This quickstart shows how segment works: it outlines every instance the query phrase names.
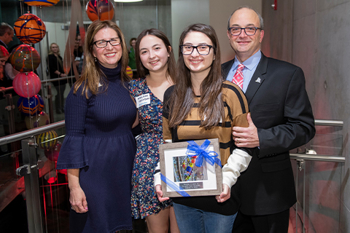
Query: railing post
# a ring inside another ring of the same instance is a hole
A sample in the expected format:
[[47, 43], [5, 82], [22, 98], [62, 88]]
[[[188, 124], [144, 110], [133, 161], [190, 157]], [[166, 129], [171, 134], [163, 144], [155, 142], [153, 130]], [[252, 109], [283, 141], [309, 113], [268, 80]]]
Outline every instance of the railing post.
[[[295, 186], [297, 198], [297, 201], [295, 205], [296, 206], [295, 217], [295, 225], [296, 223], [295, 229], [295, 233], [298, 233], [298, 208], [299, 210], [298, 205], [299, 203], [298, 198], [299, 184], [298, 186], [299, 182], [299, 174], [298, 169], [296, 169]], [[298, 162], [297, 165], [298, 166], [299, 166]]]
[[302, 171], [303, 170], [305, 166], [305, 162], [304, 159], [297, 159], [297, 161], [296, 159], [299, 171]]
[[28, 227], [29, 233], [42, 233], [43, 231], [42, 219], [41, 204], [39, 190], [39, 176], [37, 164], [37, 156], [34, 139], [23, 139], [22, 142], [22, 154], [24, 167], [27, 167], [27, 170], [24, 175], [26, 200], [27, 211]]
[[[7, 104], [6, 109], [8, 112], [8, 120], [9, 130], [9, 134], [13, 134], [16, 132], [15, 123], [15, 106], [13, 102], [13, 98], [12, 93], [6, 93], [5, 96]], [[12, 142], [11, 144], [10, 142], [11, 153], [12, 151], [12, 156], [15, 160], [16, 162], [14, 163], [18, 164], [18, 152], [16, 152], [20, 149], [20, 145], [19, 142]], [[17, 169], [17, 164], [16, 167]]]
[[305, 228], [306, 230], [305, 223], [306, 207], [306, 172], [305, 165], [304, 163], [303, 172], [303, 221], [301, 225], [302, 225], [302, 226], [303, 231], [301, 232], [305, 233]]
[[9, 132], [10, 134], [14, 134], [15, 132], [15, 125], [14, 118], [15, 120], [14, 114], [15, 104], [14, 106], [13, 101], [12, 94], [10, 93], [6, 94], [5, 93], [6, 102], [7, 104], [6, 109], [8, 112], [8, 116]]
[[48, 85], [47, 87], [48, 97], [49, 109], [50, 123], [53, 123], [54, 121], [53, 105], [52, 96], [52, 92], [51, 85]]

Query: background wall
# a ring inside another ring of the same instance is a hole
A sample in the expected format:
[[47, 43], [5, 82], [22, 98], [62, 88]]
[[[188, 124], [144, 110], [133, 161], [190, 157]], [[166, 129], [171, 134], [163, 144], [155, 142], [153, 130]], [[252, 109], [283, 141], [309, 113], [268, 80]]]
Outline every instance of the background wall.
[[318, 133], [313, 141], [312, 145], [318, 154], [344, 156], [348, 160], [344, 165], [318, 162], [308, 167], [309, 186], [307, 186], [306, 198], [309, 203], [305, 207], [309, 219], [316, 232], [350, 232], [349, 218], [350, 220], [350, 198], [350, 188], [348, 183], [349, 175], [349, 117], [350, 113], [349, 102], [349, 92], [350, 86], [348, 64], [350, 53], [350, 47], [347, 42], [350, 37], [350, 0], [312, 0], [308, 1], [300, 0], [292, 1], [278, 1], [278, 8], [275, 12], [271, 7], [271, 1], [263, 1], [263, 15], [266, 25], [262, 51], [267, 55], [294, 63], [303, 69], [306, 77], [306, 86], [312, 105], [314, 113], [316, 119], [344, 120], [344, 127], [338, 131], [333, 127], [318, 127]]
[[192, 1], [184, 0], [171, 0], [171, 12], [172, 16], [171, 20], [172, 24], [172, 43], [176, 60], [177, 60], [178, 56], [179, 46], [179, 39], [182, 32], [186, 27], [192, 24], [197, 23], [201, 23], [208, 24], [210, 23], [209, 10], [209, 0], [190, 0]]
[[209, 6], [210, 10], [210, 25], [213, 26], [216, 31], [217, 35], [219, 39], [221, 50], [221, 62], [223, 63], [235, 57], [234, 53], [231, 47], [230, 48], [229, 40], [227, 36], [227, 22], [229, 17], [234, 10], [238, 7], [248, 5], [253, 8], [257, 11], [261, 13], [262, 9], [262, 0], [234, 0], [236, 1], [228, 0], [219, 0], [221, 1], [214, 0], [210, 0]]
[[126, 38], [128, 47], [129, 47], [129, 40], [133, 37], [137, 38], [137, 37], [143, 30], [151, 28], [156, 28], [164, 32], [167, 36], [171, 43], [172, 35], [172, 26], [171, 19], [172, 15], [171, 8], [171, 0], [146, 0], [148, 1], [133, 3], [115, 3], [116, 9], [115, 20], [119, 22], [119, 25], [123, 32]]
[[171, 0], [172, 20], [172, 39], [176, 57], [178, 54], [178, 41], [182, 31], [189, 25], [195, 23], [202, 23], [211, 25], [215, 30], [219, 39], [221, 51], [221, 61], [224, 62], [234, 58], [234, 53], [230, 47], [228, 38], [226, 33], [227, 29], [227, 22], [228, 18], [235, 8], [245, 5], [248, 5], [260, 12], [262, 5], [261, 0], [234, 0], [236, 1], [228, 0], [190, 0], [192, 1], [184, 0]]

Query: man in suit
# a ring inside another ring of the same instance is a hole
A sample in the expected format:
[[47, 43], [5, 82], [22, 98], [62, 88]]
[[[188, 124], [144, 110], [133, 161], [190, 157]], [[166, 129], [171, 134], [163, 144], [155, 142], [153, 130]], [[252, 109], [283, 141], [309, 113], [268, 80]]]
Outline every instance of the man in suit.
[[4, 46], [7, 50], [9, 50], [8, 49], [7, 45], [13, 40], [14, 34], [14, 30], [9, 24], [2, 22], [0, 25], [0, 45]]
[[[246, 96], [249, 104], [250, 112], [248, 116], [249, 127], [245, 128], [239, 127], [233, 127], [233, 135], [236, 147], [257, 148], [253, 154], [251, 163], [246, 171], [242, 173], [236, 184], [232, 189], [233, 195], [237, 195], [242, 204], [232, 232], [283, 233], [288, 231], [289, 215], [289, 209], [296, 201], [294, 179], [289, 154], [289, 150], [305, 144], [311, 140], [315, 134], [314, 119], [310, 103], [305, 88], [305, 80], [303, 72], [300, 68], [292, 64], [264, 56], [260, 50], [264, 34], [262, 17], [256, 12], [248, 7], [242, 7], [233, 12], [228, 22], [228, 29], [227, 34], [232, 48], [236, 55], [234, 59], [222, 64], [223, 77], [229, 81], [236, 80], [237, 73], [241, 72], [242, 80], [240, 85]], [[243, 68], [239, 68], [240, 64], [244, 64]]]

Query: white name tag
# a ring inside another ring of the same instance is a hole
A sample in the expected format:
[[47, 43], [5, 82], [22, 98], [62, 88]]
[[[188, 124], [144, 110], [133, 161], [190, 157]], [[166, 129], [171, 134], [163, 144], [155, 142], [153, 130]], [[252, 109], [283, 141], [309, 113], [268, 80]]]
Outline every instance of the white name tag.
[[144, 105], [150, 104], [150, 94], [148, 93], [149, 94], [144, 94], [137, 97], [135, 97], [136, 102], [137, 106], [137, 108], [138, 108]]

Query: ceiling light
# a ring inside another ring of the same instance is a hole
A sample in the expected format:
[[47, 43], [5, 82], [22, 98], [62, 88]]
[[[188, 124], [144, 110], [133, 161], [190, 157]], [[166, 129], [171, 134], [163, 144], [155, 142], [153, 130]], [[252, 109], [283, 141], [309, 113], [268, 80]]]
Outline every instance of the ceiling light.
[[131, 2], [140, 2], [144, 0], [114, 0], [114, 2], [122, 2], [126, 3]]

